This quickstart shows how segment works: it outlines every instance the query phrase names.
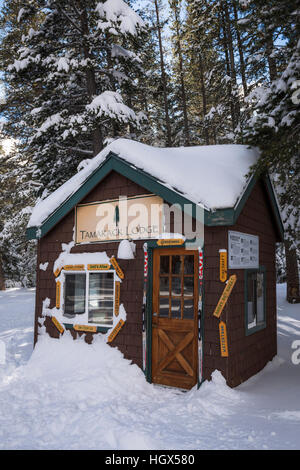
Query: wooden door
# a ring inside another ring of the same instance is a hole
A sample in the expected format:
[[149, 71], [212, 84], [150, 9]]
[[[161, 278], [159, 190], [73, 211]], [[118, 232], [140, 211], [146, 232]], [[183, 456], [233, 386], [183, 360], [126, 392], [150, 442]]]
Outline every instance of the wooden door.
[[182, 248], [165, 248], [154, 250], [153, 267], [153, 298], [152, 321], [152, 379], [153, 383], [187, 389], [195, 385], [197, 381], [197, 363], [198, 325], [197, 317], [198, 307], [198, 252], [186, 250]]

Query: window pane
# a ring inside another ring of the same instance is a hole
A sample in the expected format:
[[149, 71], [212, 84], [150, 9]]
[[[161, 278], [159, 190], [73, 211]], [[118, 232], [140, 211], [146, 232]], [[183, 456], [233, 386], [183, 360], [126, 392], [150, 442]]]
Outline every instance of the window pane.
[[160, 296], [168, 296], [169, 294], [169, 277], [161, 277], [160, 280], [160, 293], [159, 291]]
[[193, 298], [191, 299], [184, 299], [184, 306], [183, 317], [187, 319], [193, 319], [194, 317], [194, 300]]
[[169, 272], [169, 256], [160, 256], [160, 273], [163, 274], [168, 274]]
[[192, 296], [194, 292], [194, 277], [184, 277], [184, 295], [187, 296]]
[[172, 298], [171, 301], [171, 317], [174, 318], [181, 318], [181, 299]]
[[181, 272], [181, 256], [177, 255], [173, 255], [175, 256], [172, 256], [172, 274], [180, 274]]
[[187, 255], [185, 256], [184, 257], [184, 273], [187, 274], [194, 274], [194, 256], [192, 255]]
[[179, 277], [172, 277], [172, 288], [171, 295], [174, 296], [180, 296], [181, 294], [181, 278]]
[[162, 317], [168, 317], [169, 313], [169, 298], [160, 298], [159, 312], [159, 316]]
[[247, 276], [247, 296], [248, 302], [247, 306], [248, 318], [248, 327], [250, 328], [256, 326], [256, 306], [255, 293], [255, 289], [254, 287], [256, 283], [256, 273], [252, 273]]
[[113, 273], [89, 273], [89, 291], [88, 310], [88, 314], [89, 322], [102, 324], [107, 325], [112, 325], [113, 309], [113, 298], [114, 282]]
[[257, 295], [257, 323], [261, 323], [265, 321], [264, 314], [264, 274], [262, 273], [257, 273], [256, 291]]
[[77, 273], [75, 274], [66, 274], [65, 279], [65, 301], [64, 312], [66, 315], [70, 315], [83, 314], [85, 311], [85, 304], [86, 282], [86, 274], [82, 273]]

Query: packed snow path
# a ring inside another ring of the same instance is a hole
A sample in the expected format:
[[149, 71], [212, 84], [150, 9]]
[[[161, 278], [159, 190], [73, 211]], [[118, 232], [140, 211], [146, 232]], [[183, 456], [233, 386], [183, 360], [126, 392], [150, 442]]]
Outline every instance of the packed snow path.
[[6, 343], [6, 362], [0, 366], [0, 449], [239, 449], [300, 449], [300, 366], [292, 363], [292, 343], [300, 338], [300, 318], [299, 305], [288, 305], [284, 299], [285, 285], [278, 285], [278, 356], [260, 373], [234, 390], [228, 388], [219, 372], [214, 373], [212, 382], [205, 383], [200, 389], [184, 393], [147, 384], [140, 369], [125, 360], [119, 351], [106, 345], [100, 336], [91, 347], [81, 340], [73, 341], [68, 334], [58, 341], [43, 335], [32, 355], [34, 296], [34, 290], [12, 289], [0, 293], [0, 340]]

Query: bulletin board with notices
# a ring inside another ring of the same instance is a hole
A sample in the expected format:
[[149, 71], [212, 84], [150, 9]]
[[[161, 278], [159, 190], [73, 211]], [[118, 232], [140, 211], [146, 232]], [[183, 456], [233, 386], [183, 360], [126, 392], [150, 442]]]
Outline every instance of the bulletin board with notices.
[[228, 234], [228, 269], [254, 269], [259, 268], [259, 237], [257, 236], [239, 232], [229, 231]]

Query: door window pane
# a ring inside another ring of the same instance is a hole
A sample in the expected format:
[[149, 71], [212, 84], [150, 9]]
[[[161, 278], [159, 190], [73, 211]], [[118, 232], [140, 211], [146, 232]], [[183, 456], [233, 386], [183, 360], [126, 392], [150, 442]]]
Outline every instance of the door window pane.
[[189, 319], [193, 319], [194, 317], [194, 299], [192, 298], [190, 299], [184, 299], [184, 303], [183, 318]]
[[169, 274], [169, 256], [160, 256], [160, 274]]
[[113, 309], [114, 278], [112, 273], [89, 273], [89, 289], [88, 310], [88, 314], [89, 322], [94, 323], [99, 323], [105, 325], [112, 325]]
[[172, 274], [180, 274], [181, 272], [181, 256], [179, 255], [175, 255], [173, 256], [172, 257]]
[[194, 274], [194, 255], [188, 255], [184, 256], [184, 273], [187, 274]]
[[162, 296], [168, 296], [169, 294], [169, 277], [160, 277], [160, 290], [159, 295]]
[[194, 277], [184, 277], [184, 295], [187, 296], [193, 296], [194, 292]]
[[172, 277], [172, 285], [171, 296], [180, 296], [181, 294], [181, 278], [179, 277]]
[[162, 317], [168, 317], [169, 313], [169, 298], [160, 298], [159, 311], [159, 316]]
[[160, 256], [159, 292], [158, 313], [159, 317], [168, 317], [174, 319], [181, 319], [183, 318], [191, 320], [194, 318], [194, 311], [195, 301], [194, 297], [195, 283], [194, 273], [195, 263], [195, 254], [182, 254], [166, 255]]
[[172, 298], [171, 301], [171, 317], [174, 318], [181, 318], [181, 298], [179, 299]]
[[65, 298], [64, 313], [68, 316], [72, 316], [78, 314], [83, 314], [85, 311], [86, 282], [86, 273], [75, 273], [73, 274], [66, 274], [65, 279]]

